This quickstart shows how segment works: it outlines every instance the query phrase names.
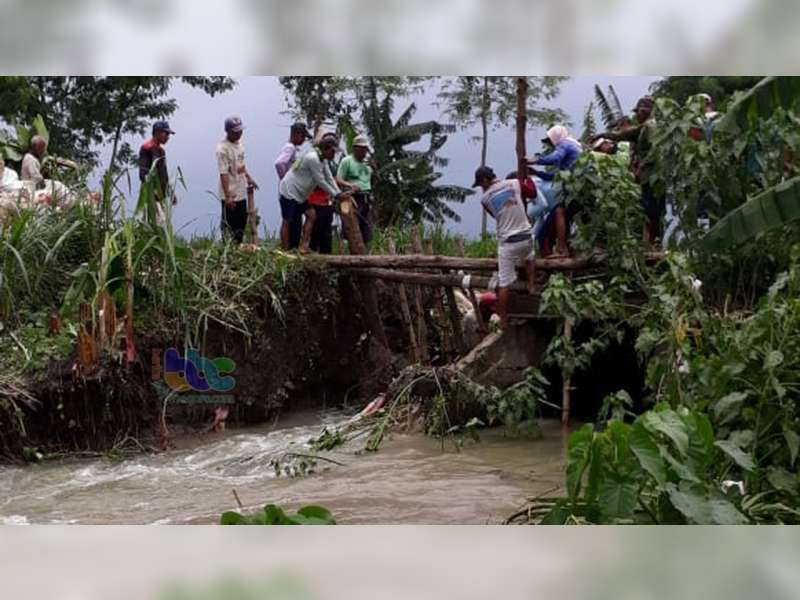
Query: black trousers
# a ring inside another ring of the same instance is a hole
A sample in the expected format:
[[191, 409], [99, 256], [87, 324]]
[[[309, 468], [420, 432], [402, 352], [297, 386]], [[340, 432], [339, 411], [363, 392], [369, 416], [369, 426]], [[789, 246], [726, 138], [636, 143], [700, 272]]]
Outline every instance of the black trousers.
[[244, 199], [234, 203], [234, 206], [230, 209], [223, 201], [222, 206], [222, 221], [221, 225], [223, 237], [230, 236], [238, 244], [242, 243], [247, 222], [248, 215], [247, 212], [247, 201]]
[[332, 254], [332, 227], [334, 215], [334, 206], [312, 206], [316, 213], [316, 218], [311, 236], [310, 247], [313, 251], [323, 254]]
[[362, 237], [365, 244], [369, 244], [372, 238], [371, 203], [372, 198], [371, 194], [359, 193], [355, 193], [353, 197], [357, 205], [357, 214]]

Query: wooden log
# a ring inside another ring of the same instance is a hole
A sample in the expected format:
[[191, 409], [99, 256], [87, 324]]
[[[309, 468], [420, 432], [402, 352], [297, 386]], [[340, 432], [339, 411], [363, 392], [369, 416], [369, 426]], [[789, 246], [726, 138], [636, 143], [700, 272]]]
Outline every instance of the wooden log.
[[367, 255], [367, 249], [362, 237], [359, 225], [357, 212], [351, 198], [345, 196], [340, 203], [340, 217], [342, 225], [342, 232], [344, 237], [347, 241], [351, 255]]
[[[368, 267], [402, 269], [443, 269], [473, 271], [497, 271], [497, 260], [493, 258], [470, 258], [417, 254], [404, 255], [312, 255], [301, 260], [339, 268], [355, 268]], [[605, 253], [597, 253], [592, 255], [580, 257], [541, 258], [535, 260], [537, 270], [548, 271], [570, 271], [602, 266], [606, 260]], [[654, 252], [646, 255], [646, 261], [649, 265], [664, 259], [664, 253]]]
[[[431, 239], [425, 240], [423, 245], [418, 226], [412, 230], [412, 245], [415, 251], [421, 254], [429, 255], [433, 255], [433, 244]], [[434, 309], [439, 316], [439, 324], [442, 325], [442, 321], [446, 319], [444, 305], [442, 298], [443, 288], [438, 288], [433, 290]], [[443, 332], [442, 339], [442, 351], [449, 354], [452, 350], [452, 336], [447, 334], [447, 325], [441, 328]]]
[[[466, 276], [456, 273], [428, 273], [377, 268], [364, 268], [353, 271], [360, 277], [369, 277], [431, 287], [462, 287]], [[488, 289], [490, 277], [471, 275], [469, 279], [469, 288], [482, 289]], [[528, 294], [526, 283], [521, 280], [516, 280], [510, 287], [511, 292]]]
[[[422, 362], [422, 359], [409, 306], [407, 293], [404, 282], [398, 282], [398, 296], [400, 304], [402, 318], [405, 326], [408, 332], [411, 360], [416, 363]], [[389, 252], [394, 255], [397, 251], [393, 240], [389, 238], [388, 243]]]
[[[421, 351], [423, 358], [423, 363], [428, 364], [430, 359], [427, 324], [425, 318], [425, 311], [422, 299], [422, 291], [419, 285], [415, 285], [413, 291], [414, 302], [417, 310], [417, 333], [419, 338]], [[422, 256], [422, 246], [419, 234], [418, 227], [413, 227], [411, 234], [411, 240], [412, 248], [416, 255]]]

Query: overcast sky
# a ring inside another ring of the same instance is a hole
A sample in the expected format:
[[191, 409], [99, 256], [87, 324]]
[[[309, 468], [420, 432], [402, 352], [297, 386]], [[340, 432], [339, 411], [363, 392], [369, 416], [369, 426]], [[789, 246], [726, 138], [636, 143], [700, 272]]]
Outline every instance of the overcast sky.
[[[219, 227], [219, 204], [207, 191], [217, 191], [214, 152], [216, 143], [223, 137], [223, 123], [226, 116], [237, 115], [243, 119], [246, 129], [243, 137], [248, 168], [261, 187], [255, 198], [262, 221], [271, 232], [277, 231], [280, 218], [277, 196], [277, 178], [273, 166], [274, 159], [288, 137], [288, 126], [291, 121], [282, 89], [276, 77], [237, 77], [238, 84], [233, 91], [212, 98], [183, 84], [176, 84], [173, 91], [179, 107], [170, 120], [172, 128], [177, 132], [166, 147], [170, 170], [181, 169], [188, 190], [178, 190], [179, 202], [174, 215], [174, 224], [185, 236], [206, 234]], [[574, 125], [575, 134], [579, 135], [585, 109], [592, 96], [595, 82], [605, 88], [610, 84], [614, 86], [625, 109], [629, 109], [657, 77], [577, 77], [563, 83], [560, 96], [550, 103], [565, 110]], [[451, 135], [440, 153], [451, 161], [443, 170], [442, 182], [469, 186], [480, 156], [480, 145], [470, 139], [480, 132], [467, 130]], [[490, 132], [487, 162], [499, 173], [515, 170], [515, 130], [511, 127]], [[476, 195], [472, 195], [461, 205], [453, 205], [462, 218], [460, 223], [448, 222], [446, 226], [453, 231], [472, 237], [479, 233], [480, 215]], [[439, 118], [439, 110], [431, 103], [436, 92], [428, 91], [421, 96], [397, 100], [396, 109], [404, 109], [408, 102], [415, 101], [418, 107], [417, 120]], [[538, 150], [543, 131], [531, 129], [526, 137], [529, 155]], [[137, 148], [141, 140], [131, 139], [131, 143]]]

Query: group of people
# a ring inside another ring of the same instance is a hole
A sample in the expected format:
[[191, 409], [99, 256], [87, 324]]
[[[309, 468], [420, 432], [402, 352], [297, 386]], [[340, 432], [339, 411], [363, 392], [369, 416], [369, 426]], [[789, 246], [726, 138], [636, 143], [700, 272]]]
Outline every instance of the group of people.
[[[309, 148], [302, 150], [305, 142], [313, 138], [304, 122], [291, 124], [288, 141], [279, 153], [274, 163], [279, 182], [278, 196], [281, 213], [280, 241], [283, 250], [297, 249], [304, 254], [311, 252], [328, 253], [332, 252], [332, 232], [335, 203], [347, 198], [355, 208], [364, 242], [368, 244], [372, 236], [371, 216], [372, 186], [375, 173], [374, 162], [366, 160], [371, 150], [367, 137], [360, 135], [352, 140], [352, 152], [336, 164], [335, 160], [340, 144], [336, 133], [321, 133]], [[223, 233], [237, 243], [242, 243], [250, 214], [247, 201], [248, 193], [259, 188], [248, 170], [242, 138], [244, 127], [240, 117], [228, 117], [224, 123], [225, 137], [216, 145], [216, 160], [219, 179], [218, 193], [221, 203], [221, 224]], [[170, 194], [164, 146], [174, 132], [167, 121], [158, 121], [153, 125], [152, 137], [142, 144], [139, 155], [139, 176], [143, 183], [155, 168], [156, 182], [155, 190], [159, 200], [175, 202], [174, 195]]]
[[[579, 141], [571, 137], [566, 127], [558, 125], [550, 128], [541, 143], [550, 151], [527, 161], [528, 173], [520, 175], [516, 172], [509, 173], [504, 180], [499, 179], [491, 167], [483, 166], [476, 170], [473, 185], [482, 189], [481, 205], [486, 212], [495, 219], [498, 250], [497, 311], [502, 329], [509, 323], [507, 310], [510, 287], [517, 277], [517, 269], [525, 267], [528, 291], [533, 293], [535, 282], [535, 257], [538, 251], [543, 256], [568, 256], [570, 252], [568, 241], [569, 225], [581, 205], [578, 198], [566, 204], [568, 193], [555, 177], [559, 171], [570, 171], [585, 149]], [[653, 96], [642, 96], [635, 105], [633, 119], [620, 124], [617, 129], [594, 136], [590, 141], [591, 151], [601, 156], [616, 155], [624, 143], [628, 150], [630, 168], [636, 182], [641, 186], [641, 206], [645, 216], [643, 236], [646, 243], [655, 244], [662, 235], [662, 224], [665, 212], [665, 200], [649, 182], [651, 149], [656, 125], [653, 113], [655, 102]], [[695, 140], [710, 139], [714, 124], [719, 116], [710, 95], [700, 94], [704, 107], [704, 115], [688, 133]], [[699, 218], [706, 217], [702, 196], [697, 206]]]
[[282, 248], [287, 250], [297, 248], [303, 255], [311, 252], [328, 253], [332, 252], [332, 228], [335, 203], [347, 199], [355, 208], [363, 241], [368, 244], [372, 237], [371, 212], [373, 180], [375, 176], [374, 162], [366, 159], [371, 150], [368, 139], [362, 135], [355, 136], [352, 142], [352, 152], [346, 156], [336, 165], [334, 161], [339, 147], [339, 137], [334, 133], [329, 132], [320, 134], [309, 149], [301, 153], [300, 146], [311, 136], [304, 123], [299, 122], [291, 125], [289, 141], [281, 150], [274, 164], [279, 181], [279, 198], [282, 220], [280, 236]]
[[[507, 304], [511, 285], [517, 278], [517, 268], [525, 268], [528, 291], [534, 293], [536, 255], [569, 256], [568, 228], [580, 202], [565, 203], [567, 193], [556, 176], [558, 172], [571, 170], [585, 149], [562, 124], [550, 128], [542, 142], [548, 152], [527, 160], [528, 174], [511, 173], [500, 180], [490, 166], [482, 166], [476, 170], [473, 185], [482, 189], [481, 206], [496, 222], [498, 264], [496, 310], [503, 328], [508, 324]], [[289, 129], [289, 138], [273, 162], [279, 182], [278, 197], [281, 212], [280, 243], [284, 250], [297, 249], [303, 254], [332, 252], [332, 226], [336, 204], [346, 199], [355, 209], [364, 243], [372, 239], [372, 191], [376, 175], [375, 162], [367, 159], [372, 150], [366, 136], [358, 135], [352, 140], [351, 153], [335, 163], [341, 140], [335, 132], [320, 133], [307, 149], [302, 148], [313, 137], [303, 122], [296, 122]], [[644, 239], [652, 244], [661, 234], [661, 223], [665, 210], [665, 201], [649, 184], [648, 153], [652, 144], [655, 121], [653, 117], [654, 98], [644, 95], [634, 106], [634, 119], [613, 130], [594, 136], [590, 143], [592, 152], [604, 155], [616, 154], [623, 141], [630, 150], [630, 165], [634, 178], [641, 186], [641, 204], [646, 217]], [[247, 197], [258, 185], [248, 171], [242, 139], [244, 128], [241, 118], [229, 116], [224, 123], [225, 137], [215, 146], [223, 233], [237, 243], [242, 243], [249, 216]], [[154, 190], [161, 203], [175, 202], [169, 183], [164, 147], [174, 133], [167, 121], [158, 121], [153, 124], [151, 137], [142, 144], [139, 154], [139, 176], [142, 183], [155, 174]], [[43, 185], [41, 162], [46, 152], [46, 140], [35, 135], [23, 160], [19, 178], [36, 187]], [[717, 116], [710, 96], [702, 94], [706, 116], [690, 134], [695, 140], [707, 137]], [[0, 158], [1, 187], [12, 185], [17, 173], [3, 166]]]

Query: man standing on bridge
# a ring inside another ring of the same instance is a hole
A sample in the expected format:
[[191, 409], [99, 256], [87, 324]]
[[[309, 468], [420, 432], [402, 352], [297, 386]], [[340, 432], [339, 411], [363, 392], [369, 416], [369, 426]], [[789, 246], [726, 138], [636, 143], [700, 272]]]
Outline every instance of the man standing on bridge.
[[480, 187], [484, 191], [481, 201], [484, 210], [496, 220], [496, 234], [498, 246], [498, 275], [497, 310], [502, 330], [508, 327], [508, 309], [509, 287], [517, 279], [516, 268], [525, 265], [527, 273], [527, 284], [529, 293], [533, 293], [535, 281], [534, 247], [530, 223], [527, 217], [522, 195], [531, 198], [536, 196], [534, 188], [532, 197], [530, 190], [522, 188], [519, 180], [499, 180], [492, 169], [486, 165], [477, 169], [472, 187]]

